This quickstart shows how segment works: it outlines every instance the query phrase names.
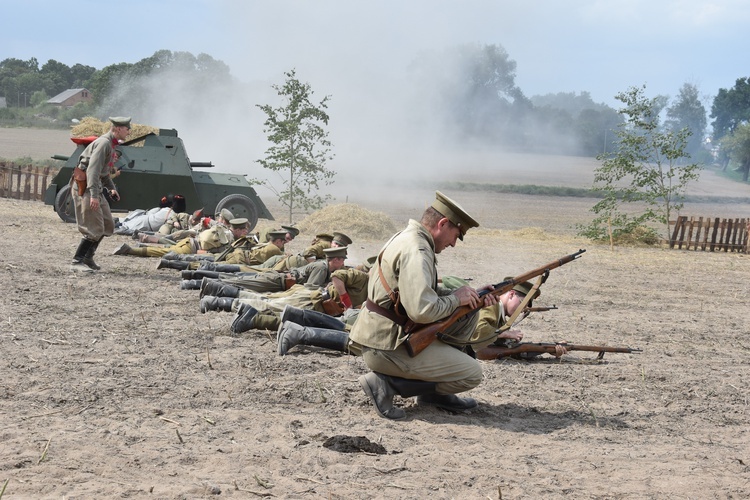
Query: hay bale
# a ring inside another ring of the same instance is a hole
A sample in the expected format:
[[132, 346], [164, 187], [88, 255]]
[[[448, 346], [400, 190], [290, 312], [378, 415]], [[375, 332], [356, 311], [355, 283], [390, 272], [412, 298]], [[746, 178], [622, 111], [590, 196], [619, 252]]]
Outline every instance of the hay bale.
[[[111, 124], [109, 121], [102, 121], [95, 117], [87, 116], [82, 119], [79, 123], [71, 129], [71, 137], [78, 137], [99, 136], [109, 131]], [[153, 133], [158, 134], [159, 129], [151, 126], [133, 123], [131, 126], [130, 138], [140, 137], [149, 133]], [[142, 143], [136, 143], [132, 146], [142, 146]]]
[[296, 225], [302, 232], [310, 234], [324, 232], [340, 231], [348, 235], [354, 240], [381, 240], [389, 238], [398, 230], [394, 222], [386, 213], [371, 211], [363, 208], [356, 204], [350, 203], [329, 205], [322, 209], [311, 214]]

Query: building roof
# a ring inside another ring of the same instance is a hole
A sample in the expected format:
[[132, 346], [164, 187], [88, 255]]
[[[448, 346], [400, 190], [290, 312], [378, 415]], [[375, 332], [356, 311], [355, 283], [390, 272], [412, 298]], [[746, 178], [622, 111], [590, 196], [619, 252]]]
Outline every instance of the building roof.
[[46, 103], [55, 104], [59, 104], [65, 102], [66, 100], [82, 91], [87, 90], [84, 88], [80, 88], [76, 89], [70, 89], [66, 90], [51, 98]]

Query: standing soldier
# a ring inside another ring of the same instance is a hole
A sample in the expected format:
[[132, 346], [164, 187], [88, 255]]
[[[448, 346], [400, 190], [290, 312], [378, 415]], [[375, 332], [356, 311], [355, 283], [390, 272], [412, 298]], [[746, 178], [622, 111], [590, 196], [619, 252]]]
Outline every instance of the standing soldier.
[[71, 189], [77, 226], [83, 236], [73, 258], [70, 270], [76, 272], [91, 272], [101, 269], [92, 259], [103, 237], [112, 235], [114, 231], [114, 224], [109, 205], [103, 194], [103, 188], [107, 189], [112, 200], [118, 201], [120, 197], [110, 175], [110, 168], [115, 159], [115, 147], [129, 135], [131, 117], [110, 117], [109, 120], [112, 124], [109, 131], [96, 139], [86, 147], [82, 153], [71, 177]]

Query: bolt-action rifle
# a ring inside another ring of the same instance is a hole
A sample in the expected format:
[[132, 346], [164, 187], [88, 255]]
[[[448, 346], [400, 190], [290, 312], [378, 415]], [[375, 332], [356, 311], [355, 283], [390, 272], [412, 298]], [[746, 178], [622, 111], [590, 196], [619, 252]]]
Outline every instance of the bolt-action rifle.
[[[405, 342], [407, 350], [412, 357], [417, 355], [435, 340], [441, 338], [444, 331], [461, 318], [484, 307], [481, 299], [475, 308], [467, 305], [458, 307], [452, 314], [445, 319], [432, 323], [420, 325], [415, 325], [409, 329], [407, 338]], [[586, 249], [581, 249], [573, 253], [528, 272], [494, 285], [492, 290], [483, 290], [479, 293], [480, 299], [488, 293], [499, 297], [510, 290], [516, 285], [534, 278], [579, 258]]]
[[598, 352], [597, 359], [602, 359], [607, 352], [620, 353], [639, 353], [643, 351], [637, 348], [621, 347], [599, 346], [570, 344], [562, 342], [563, 343], [520, 343], [507, 347], [497, 346], [491, 345], [478, 350], [476, 354], [477, 359], [486, 360], [490, 360], [527, 353], [540, 353], [555, 354], [557, 345], [568, 351], [585, 351]]

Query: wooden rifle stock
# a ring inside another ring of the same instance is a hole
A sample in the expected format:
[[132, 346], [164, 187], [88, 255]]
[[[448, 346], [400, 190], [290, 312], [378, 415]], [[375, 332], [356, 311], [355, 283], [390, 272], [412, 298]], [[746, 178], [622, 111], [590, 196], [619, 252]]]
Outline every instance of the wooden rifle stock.
[[504, 347], [491, 345], [481, 349], [476, 352], [477, 359], [486, 360], [491, 360], [524, 353], [542, 353], [555, 354], [557, 345], [564, 347], [568, 351], [590, 351], [599, 353], [597, 359], [603, 359], [605, 352], [624, 353], [641, 353], [641, 349], [625, 347], [593, 346], [589, 345], [581, 345], [562, 343], [519, 343], [511, 347]]
[[[484, 307], [481, 299], [479, 305], [473, 308], [467, 305], [458, 307], [452, 314], [445, 319], [433, 323], [422, 325], [417, 325], [409, 332], [405, 342], [408, 353], [413, 357], [420, 353], [435, 340], [441, 337], [439, 335], [461, 318]], [[579, 258], [586, 249], [579, 249], [578, 251], [528, 272], [494, 285], [493, 290], [480, 292], [480, 299], [488, 292], [498, 297], [510, 290], [516, 285], [527, 281]]]

